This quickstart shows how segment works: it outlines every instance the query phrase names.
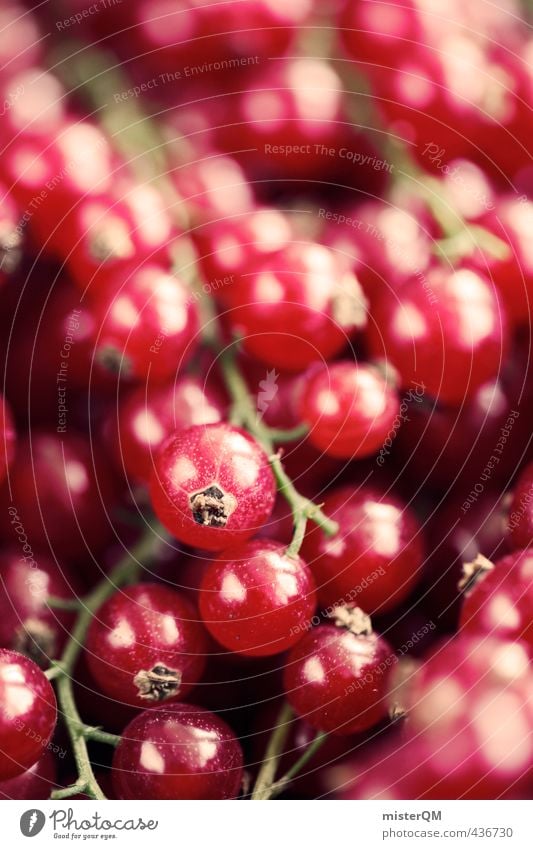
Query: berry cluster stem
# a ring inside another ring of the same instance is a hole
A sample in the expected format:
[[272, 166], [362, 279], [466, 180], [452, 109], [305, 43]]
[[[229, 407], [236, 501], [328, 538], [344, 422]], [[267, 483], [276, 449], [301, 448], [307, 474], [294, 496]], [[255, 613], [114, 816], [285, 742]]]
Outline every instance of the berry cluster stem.
[[53, 663], [47, 673], [47, 677], [55, 682], [59, 707], [70, 738], [78, 772], [78, 778], [72, 786], [52, 792], [52, 798], [57, 799], [67, 798], [82, 793], [97, 801], [106, 798], [98, 784], [91, 765], [87, 746], [87, 742], [91, 740], [116, 746], [120, 738], [96, 728], [83, 723], [76, 705], [73, 687], [73, 677], [74, 668], [84, 644], [89, 626], [94, 614], [118, 587], [136, 580], [146, 562], [151, 561], [167, 537], [160, 527], [150, 527], [130, 552], [126, 554], [108, 576], [103, 579], [89, 595], [79, 602], [80, 610], [75, 624], [61, 658]]
[[338, 524], [323, 513], [320, 506], [299, 493], [283, 467], [281, 450], [276, 451], [275, 445], [276, 435], [282, 434], [286, 439], [291, 432], [273, 431], [263, 423], [254, 405], [245, 381], [237, 366], [233, 351], [228, 348], [221, 354], [221, 368], [225, 382], [233, 401], [232, 421], [245, 427], [263, 447], [267, 454], [279, 491], [290, 505], [294, 524], [294, 532], [292, 540], [287, 550], [288, 555], [292, 557], [297, 556], [304, 538], [308, 519], [320, 526], [326, 535], [332, 536], [338, 532]]

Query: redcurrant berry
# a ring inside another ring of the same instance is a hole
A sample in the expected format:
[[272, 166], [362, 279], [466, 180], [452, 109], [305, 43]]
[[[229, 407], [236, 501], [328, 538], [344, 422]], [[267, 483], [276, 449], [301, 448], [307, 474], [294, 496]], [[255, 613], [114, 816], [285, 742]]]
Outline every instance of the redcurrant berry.
[[310, 426], [309, 441], [318, 449], [333, 457], [344, 459], [361, 458], [374, 454], [385, 441], [400, 411], [400, 403], [394, 387], [383, 377], [378, 369], [370, 364], [340, 361], [327, 366], [323, 366], [311, 371], [302, 388], [299, 407], [302, 419]]
[[66, 611], [50, 609], [47, 602], [49, 595], [70, 600], [75, 593], [71, 577], [57, 566], [54, 561], [41, 555], [21, 556], [15, 549], [4, 551], [0, 554], [0, 646], [14, 649], [30, 657], [43, 668], [47, 668], [52, 660], [57, 659], [68, 635], [68, 631], [74, 620], [74, 614]]
[[466, 564], [461, 586], [465, 586], [465, 596], [461, 610], [460, 627], [467, 632], [487, 634], [509, 640], [523, 640], [528, 643], [533, 658], [533, 549], [518, 551], [502, 558], [494, 563], [481, 556]]
[[259, 540], [244, 544], [239, 548], [226, 551], [208, 567], [203, 576], [199, 594], [200, 612], [208, 631], [226, 648], [237, 653], [250, 656], [266, 656], [276, 654], [289, 648], [298, 641], [309, 625], [314, 614], [316, 605], [316, 595], [313, 577], [308, 567], [300, 557], [288, 557], [286, 546], [273, 541]]
[[253, 356], [271, 366], [289, 371], [301, 371], [314, 361], [331, 357], [341, 350], [355, 331], [366, 326], [366, 302], [357, 279], [345, 271], [332, 252], [317, 243], [295, 244], [263, 261], [248, 278], [241, 301], [226, 315], [232, 326], [242, 336], [245, 349]]
[[371, 352], [375, 358], [389, 361], [399, 372], [402, 384], [406, 389], [420, 383], [429, 393], [443, 403], [460, 405], [467, 398], [471, 397], [482, 384], [497, 375], [507, 346], [507, 322], [494, 290], [482, 276], [464, 268], [451, 272], [447, 269], [438, 267], [429, 271], [422, 284], [417, 277], [413, 277], [395, 294], [385, 293], [374, 305], [367, 335]]
[[215, 385], [207, 384], [192, 376], [179, 377], [173, 385], [155, 386], [148, 390], [144, 387], [135, 388], [120, 404], [118, 415], [118, 427], [117, 442], [114, 446], [118, 461], [123, 465], [128, 475], [139, 481], [149, 482], [156, 452], [170, 432], [183, 430], [191, 426], [215, 423], [222, 421], [227, 404], [222, 394]]
[[35, 764], [46, 749], [54, 730], [57, 717], [56, 701], [53, 689], [44, 674], [32, 660], [14, 651], [0, 648], [0, 703], [2, 707], [0, 711], [0, 781], [12, 778], [21, 774]]
[[119, 269], [115, 273], [110, 272], [105, 289], [94, 291], [93, 310], [99, 328], [95, 351], [95, 358], [100, 367], [114, 373], [119, 372], [128, 380], [144, 380], [149, 376], [153, 381], [163, 382], [173, 377], [176, 372], [194, 353], [198, 322], [197, 310], [190, 292], [184, 282], [168, 273], [164, 267], [153, 264], [145, 264], [141, 268]]
[[193, 705], [176, 703], [168, 706], [162, 705], [138, 715], [125, 729], [113, 759], [113, 782], [118, 799], [232, 799], [238, 796], [241, 789], [243, 757], [239, 742], [229, 727], [213, 713]]
[[56, 767], [54, 757], [50, 751], [46, 751], [42, 757], [30, 768], [18, 776], [0, 782], [0, 799], [25, 800], [49, 799], [51, 791], [55, 789], [56, 779]]
[[205, 632], [191, 603], [177, 592], [157, 584], [141, 583], [114, 594], [98, 612], [89, 629], [86, 644], [88, 666], [103, 693], [123, 703], [145, 708], [163, 700], [175, 699], [187, 694], [199, 680], [204, 669], [207, 644]]
[[348, 735], [368, 729], [386, 717], [388, 710], [388, 684], [396, 658], [387, 642], [372, 631], [369, 617], [358, 608], [338, 607], [331, 612], [336, 624], [322, 624], [308, 631], [289, 654], [284, 673], [284, 683], [287, 699], [297, 714], [318, 730], [339, 735]]
[[168, 437], [156, 456], [151, 484], [151, 496], [154, 509], [162, 522], [177, 539], [189, 545], [210, 550], [223, 550], [244, 541], [257, 531], [272, 513], [275, 497], [275, 482], [267, 456], [257, 442], [244, 431], [225, 423], [193, 427]]
[[358, 489], [347, 486], [331, 492], [324, 500], [323, 509], [328, 516], [339, 524], [339, 532], [329, 538], [316, 526], [309, 526], [302, 549], [302, 555], [310, 567], [316, 580], [319, 602], [326, 606], [342, 604], [355, 600], [371, 612], [384, 612], [398, 605], [409, 593], [419, 578], [424, 556], [420, 527], [410, 509], [396, 496], [386, 495], [368, 485]]

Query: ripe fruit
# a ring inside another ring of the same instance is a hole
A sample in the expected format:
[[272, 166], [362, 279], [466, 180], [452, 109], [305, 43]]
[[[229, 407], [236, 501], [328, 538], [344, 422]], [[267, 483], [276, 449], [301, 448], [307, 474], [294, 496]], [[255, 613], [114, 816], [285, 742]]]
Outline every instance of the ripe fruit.
[[390, 362], [399, 373], [402, 387], [409, 388], [418, 383], [424, 386], [427, 392], [442, 403], [459, 405], [472, 396], [482, 384], [495, 376], [500, 369], [507, 345], [507, 324], [505, 315], [492, 286], [480, 275], [464, 267], [451, 272], [445, 267], [434, 267], [421, 279], [415, 275], [395, 293], [387, 291], [375, 302], [368, 330], [369, 347], [372, 357]]
[[387, 692], [390, 674], [396, 660], [391, 648], [384, 639], [373, 632], [369, 617], [358, 608], [352, 607], [333, 608], [331, 615], [336, 624], [322, 624], [308, 631], [289, 654], [284, 673], [284, 685], [288, 701], [299, 716], [318, 730], [339, 735], [347, 735], [368, 729], [387, 716], [388, 708]]
[[163, 382], [173, 377], [194, 352], [198, 321], [197, 310], [191, 293], [184, 282], [171, 274], [163, 267], [153, 263], [137, 268], [121, 269], [109, 273], [105, 286], [94, 292], [93, 307], [98, 329], [95, 352], [95, 359], [100, 368], [117, 373], [127, 380], [145, 380], [149, 377], [156, 382]]
[[56, 767], [54, 757], [50, 751], [45, 751], [42, 757], [30, 768], [18, 776], [0, 782], [0, 799], [34, 800], [39, 799], [50, 799], [51, 790], [55, 789], [56, 777]]
[[465, 595], [461, 611], [460, 626], [464, 632], [486, 634], [508, 640], [524, 640], [528, 644], [533, 655], [533, 548], [525, 551], [517, 551], [500, 559], [493, 564], [485, 558], [479, 557], [470, 564], [465, 564], [465, 573], [463, 581], [465, 588]]
[[310, 372], [302, 387], [299, 407], [302, 419], [310, 426], [309, 441], [317, 448], [330, 456], [345, 459], [366, 457], [376, 452], [392, 430], [400, 409], [400, 403], [395, 389], [381, 374], [379, 369], [369, 364], [346, 361], [339, 361], [327, 366], [322, 366]]
[[301, 371], [313, 362], [333, 356], [346, 346], [352, 333], [366, 326], [366, 302], [357, 279], [343, 268], [332, 252], [323, 246], [311, 243], [296, 243], [263, 261], [253, 270], [243, 287], [239, 304], [225, 314], [233, 329], [243, 337], [243, 344], [248, 353], [270, 366], [289, 371]]
[[151, 494], [154, 510], [162, 522], [177, 539], [189, 545], [213, 551], [226, 549], [246, 540], [258, 530], [271, 514], [275, 497], [275, 480], [266, 454], [256, 441], [243, 430], [226, 424], [214, 424], [193, 427], [169, 436], [156, 455], [151, 484]]
[[316, 608], [316, 595], [314, 581], [310, 570], [301, 558], [286, 556], [286, 546], [274, 541], [259, 540], [246, 543], [241, 547], [226, 551], [205, 570], [200, 588], [200, 613], [208, 630], [224, 647], [239, 654], [258, 657], [276, 654], [293, 646], [309, 626]]
[[508, 527], [508, 536], [513, 548], [528, 548], [533, 542], [533, 463], [529, 463], [523, 470], [513, 490], [513, 495], [509, 510]]
[[206, 635], [192, 604], [177, 592], [157, 584], [141, 583], [117, 592], [102, 606], [91, 624], [86, 641], [87, 660], [91, 673], [103, 692], [120, 702], [139, 707], [148, 707], [159, 702], [183, 697], [193, 688], [202, 675], [207, 647]]
[[428, 758], [427, 769], [436, 798], [480, 798], [495, 799], [507, 793], [517, 797], [526, 788], [533, 764], [533, 742], [531, 733], [533, 714], [531, 697], [533, 682], [526, 645], [480, 635], [456, 638], [435, 650], [409, 682], [407, 707], [410, 733], [424, 744]]
[[358, 488], [346, 486], [333, 491], [324, 498], [323, 512], [339, 524], [339, 532], [329, 538], [316, 526], [309, 525], [302, 549], [302, 555], [310, 567], [316, 580], [319, 603], [328, 606], [356, 601], [370, 612], [384, 612], [398, 605], [409, 593], [419, 578], [424, 556], [420, 529], [416, 519], [409, 509], [397, 496], [384, 494], [372, 487], [366, 486]]
[[0, 553], [0, 646], [13, 649], [31, 658], [43, 668], [47, 668], [52, 660], [57, 659], [68, 635], [68, 631], [74, 620], [74, 614], [66, 611], [51, 609], [46, 602], [49, 596], [67, 599], [72, 598], [75, 592], [71, 583], [71, 577], [52, 560], [42, 555], [23, 555], [14, 548]]
[[215, 385], [208, 384], [194, 376], [179, 377], [172, 385], [140, 387], [133, 390], [119, 405], [117, 443], [114, 447], [119, 463], [123, 465], [128, 475], [144, 483], [149, 481], [157, 450], [171, 432], [183, 430], [193, 425], [201, 425], [221, 422], [226, 406], [225, 399]]
[[118, 799], [232, 799], [238, 796], [241, 788], [243, 759], [241, 748], [231, 729], [213, 713], [193, 705], [176, 703], [168, 706], [162, 705], [140, 714], [126, 727], [113, 758], [113, 783]]
[[46, 550], [49, 545], [58, 556], [69, 558], [86, 555], [88, 550], [101, 550], [108, 540], [112, 531], [109, 515], [115, 501], [114, 484], [107, 469], [101, 463], [102, 458], [96, 447], [92, 447], [82, 436], [71, 431], [59, 434], [35, 430], [31, 435], [20, 439], [10, 472], [9, 491], [3, 484], [1, 522], [7, 539], [12, 541], [18, 536], [23, 544], [29, 541], [36, 550]]
[[52, 687], [43, 673], [33, 661], [17, 652], [1, 648], [0, 653], [0, 703], [2, 707], [0, 714], [0, 782], [19, 775], [36, 763], [46, 749], [54, 730], [57, 716], [56, 700]]

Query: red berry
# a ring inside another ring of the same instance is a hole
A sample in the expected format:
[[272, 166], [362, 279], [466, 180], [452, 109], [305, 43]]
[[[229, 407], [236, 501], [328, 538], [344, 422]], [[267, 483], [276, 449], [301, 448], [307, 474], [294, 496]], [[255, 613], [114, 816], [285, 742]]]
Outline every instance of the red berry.
[[0, 782], [0, 799], [24, 800], [49, 799], [50, 795], [56, 784], [56, 766], [54, 758], [50, 751], [45, 751], [44, 755], [30, 768], [18, 776]]
[[73, 432], [58, 434], [36, 430], [32, 435], [20, 440], [10, 472], [8, 490], [5, 482], [1, 493], [2, 507], [0, 514], [1, 525], [8, 540], [13, 541], [18, 536], [23, 544], [29, 544], [37, 550], [46, 550], [49, 545], [57, 555], [72, 558], [87, 555], [88, 550], [101, 550], [109, 540], [112, 530], [110, 516], [115, 500], [114, 482], [103, 465], [103, 458], [96, 448], [90, 446], [82, 436]]
[[21, 213], [16, 204], [4, 185], [0, 185], [0, 286], [18, 268], [21, 259], [23, 243], [23, 229], [20, 224]]
[[334, 608], [332, 614], [337, 624], [322, 624], [308, 631], [289, 654], [284, 673], [284, 683], [287, 699], [297, 714], [313, 727], [321, 731], [341, 735], [347, 735], [366, 730], [387, 716], [388, 708], [388, 683], [396, 658], [387, 642], [372, 631], [369, 617], [358, 608]]
[[124, 467], [128, 475], [139, 481], [148, 482], [154, 465], [154, 457], [159, 447], [170, 433], [183, 430], [191, 426], [215, 423], [222, 421], [227, 403], [216, 386], [208, 384], [191, 375], [178, 378], [172, 385], [136, 388], [120, 404], [118, 415], [118, 426], [117, 443], [114, 447], [119, 461]]
[[113, 758], [113, 782], [118, 799], [235, 799], [241, 789], [243, 757], [239, 743], [230, 728], [213, 713], [193, 705], [176, 703], [168, 706], [161, 705], [134, 718], [124, 731]]
[[103, 693], [123, 703], [146, 708], [161, 701], [180, 698], [189, 693], [202, 675], [207, 645], [205, 632], [191, 603], [180, 594], [163, 586], [147, 583], [141, 583], [116, 593], [99, 610], [89, 629], [86, 643], [87, 659], [90, 670]]
[[52, 687], [43, 673], [33, 661], [17, 652], [0, 648], [0, 703], [2, 707], [0, 714], [0, 782], [19, 775], [36, 763], [46, 749], [54, 730], [57, 716], [56, 700]]
[[434, 651], [409, 683], [407, 704], [410, 733], [424, 744], [427, 759], [422, 768], [428, 771], [435, 798], [480, 798], [495, 799], [504, 794], [517, 795], [526, 787], [533, 765], [533, 741], [531, 731], [533, 720], [532, 690], [533, 682], [526, 645], [491, 638], [484, 635], [479, 638], [469, 637], [456, 638]]
[[232, 326], [243, 338], [243, 345], [250, 354], [271, 366], [289, 371], [301, 371], [316, 360], [331, 358], [347, 344], [352, 333], [366, 325], [366, 302], [356, 278], [345, 271], [332, 252], [321, 245], [311, 243], [295, 244], [267, 259], [257, 266], [246, 282], [241, 301], [226, 315]]
[[310, 624], [316, 605], [315, 585], [310, 570], [301, 558], [286, 556], [286, 546], [273, 541], [260, 540], [247, 543], [239, 548], [226, 551], [208, 567], [203, 576], [199, 597], [201, 615], [208, 630], [225, 648], [240, 654], [257, 657], [276, 654], [289, 648], [297, 642]]
[[215, 551], [232, 547], [253, 535], [271, 515], [275, 498], [275, 480], [266, 454], [256, 441], [241, 429], [224, 423], [193, 427], [168, 437], [156, 456], [151, 485], [151, 496], [154, 509], [162, 522], [175, 537], [188, 545]]
[[385, 495], [376, 489], [366, 486], [358, 488], [347, 486], [331, 492], [324, 500], [323, 510], [330, 518], [339, 523], [339, 532], [329, 538], [316, 526], [309, 526], [302, 549], [302, 555], [310, 567], [316, 580], [319, 602], [326, 606], [345, 604], [355, 600], [371, 612], [384, 612], [398, 605], [409, 593], [419, 578], [424, 556], [420, 529], [416, 519], [408, 507], [397, 496]]
[[471, 563], [466, 565], [463, 581], [466, 587], [465, 596], [461, 611], [460, 626], [465, 632], [485, 634], [509, 640], [523, 640], [528, 643], [533, 657], [533, 548], [525, 551], [519, 551], [504, 557], [493, 564], [485, 558], [479, 557]]
[[52, 560], [41, 555], [23, 555], [14, 548], [0, 553], [0, 645], [20, 652], [30, 657], [43, 668], [47, 668], [53, 659], [57, 659], [68, 636], [68, 631], [74, 620], [74, 614], [66, 611], [50, 609], [47, 602], [49, 595], [70, 600], [75, 593], [70, 577]]
[[163, 382], [173, 377], [177, 371], [194, 354], [198, 322], [197, 311], [192, 294], [184, 283], [156, 264], [145, 264], [139, 268], [117, 270], [107, 278], [106, 287], [94, 293], [93, 310], [98, 327], [95, 358], [100, 367], [114, 373], [118, 372], [127, 380], [146, 380], [149, 376], [154, 381]]
[[399, 372], [402, 384], [406, 389], [417, 383], [422, 384], [431, 395], [443, 403], [459, 405], [474, 394], [481, 385], [498, 374], [507, 347], [507, 330], [505, 317], [493, 288], [484, 278], [472, 271], [463, 268], [452, 272], [440, 267], [429, 271], [423, 280], [413, 276], [395, 295], [387, 291], [375, 304], [368, 330], [369, 347], [374, 358], [388, 360]]
[[533, 542], [533, 463], [529, 463], [522, 471], [514, 488], [509, 510], [508, 525], [508, 538], [513, 548], [528, 548]]
[[300, 405], [301, 418], [310, 426], [309, 441], [318, 449], [333, 457], [345, 459], [366, 457], [373, 454], [382, 446], [388, 435], [392, 431], [400, 410], [400, 404], [396, 391], [382, 375], [378, 369], [370, 364], [340, 361], [327, 366], [323, 366], [311, 371], [301, 390]]

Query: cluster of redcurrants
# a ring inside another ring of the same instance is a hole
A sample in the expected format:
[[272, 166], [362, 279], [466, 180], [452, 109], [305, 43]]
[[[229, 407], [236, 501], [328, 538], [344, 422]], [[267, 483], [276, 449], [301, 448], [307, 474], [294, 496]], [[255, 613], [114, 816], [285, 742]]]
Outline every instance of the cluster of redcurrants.
[[[88, 14], [85, 0], [63, 0], [31, 12], [10, 0], [0, 12], [0, 77], [4, 147], [0, 159], [0, 316], [4, 381], [0, 421], [0, 794], [7, 798], [47, 798], [57, 782], [93, 795], [92, 779], [65, 755], [74, 699], [85, 722], [119, 733], [112, 760], [98, 749], [99, 782], [115, 798], [234, 798], [247, 793], [244, 774], [260, 781], [267, 739], [282, 698], [291, 706], [281, 763], [290, 771], [318, 741], [304, 777], [277, 785], [287, 796], [335, 794], [353, 798], [522, 798], [531, 792], [533, 758], [533, 488], [529, 412], [533, 398], [529, 331], [533, 284], [531, 170], [526, 141], [533, 79], [526, 60], [532, 49], [516, 14], [474, 1], [446, 4], [446, 16], [424, 0], [396, 3], [339, 0], [320, 10], [314, 0], [225, 2], [107, 1]], [[142, 556], [117, 578], [114, 564], [141, 541]], [[59, 42], [79, 32], [89, 47], [62, 56]], [[339, 63], [310, 56], [328, 33]], [[56, 32], [57, 63], [43, 55], [42, 31]], [[367, 134], [368, 100], [385, 129]]]

